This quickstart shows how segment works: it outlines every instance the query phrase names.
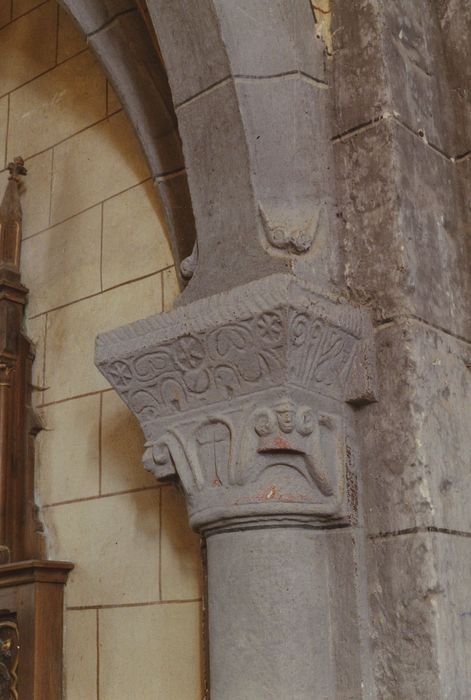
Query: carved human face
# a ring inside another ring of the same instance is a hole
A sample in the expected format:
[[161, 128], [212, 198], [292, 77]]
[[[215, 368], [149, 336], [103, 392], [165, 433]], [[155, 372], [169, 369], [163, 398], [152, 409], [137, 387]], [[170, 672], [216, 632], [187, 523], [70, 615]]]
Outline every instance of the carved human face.
[[304, 407], [299, 410], [296, 419], [296, 426], [299, 433], [304, 436], [310, 435], [314, 429], [314, 415], [312, 411], [309, 407]]
[[273, 421], [268, 411], [262, 411], [257, 414], [255, 421], [255, 425], [254, 425], [256, 433], [261, 437], [269, 435], [273, 430]]
[[276, 412], [279, 426], [280, 430], [285, 433], [290, 433], [293, 431], [295, 423], [295, 409], [288, 404], [278, 407]]

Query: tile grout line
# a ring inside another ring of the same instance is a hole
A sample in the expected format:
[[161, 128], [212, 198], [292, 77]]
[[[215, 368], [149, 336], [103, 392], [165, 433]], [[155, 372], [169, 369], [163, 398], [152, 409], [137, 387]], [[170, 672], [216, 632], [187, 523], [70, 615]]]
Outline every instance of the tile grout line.
[[[38, 74], [32, 78], [16, 86], [11, 90], [2, 94], [0, 94], [0, 98], [8, 94], [12, 94], [32, 83], [36, 80], [44, 76], [53, 71], [60, 66], [62, 66], [67, 62], [73, 59], [89, 50], [88, 46], [86, 48], [73, 55], [69, 57], [63, 61], [57, 66], [53, 65], [47, 69]], [[47, 2], [50, 0], [46, 0]]]
[[[61, 145], [90, 129], [95, 127], [105, 122], [109, 122], [111, 118], [115, 116], [119, 113], [124, 112], [123, 107], [121, 109], [113, 113], [109, 118], [105, 116], [76, 131], [55, 143], [40, 150], [27, 155], [25, 158], [25, 162], [30, 160], [51, 150], [51, 149]], [[0, 96], [0, 100], [8, 95], [13, 94], [14, 90], [12, 93], [5, 93], [5, 95]], [[1, 175], [4, 171], [5, 167], [0, 172]], [[146, 179], [152, 179], [151, 175]], [[145, 181], [139, 182], [136, 184], [141, 184]], [[117, 196], [116, 194], [111, 196]], [[65, 218], [71, 218], [70, 216]]]
[[45, 0], [34, 7], [20, 14], [13, 18], [13, 10], [14, 0], [11, 0], [11, 7], [10, 24], [31, 14], [49, 2], [49, 0]]
[[[48, 309], [34, 315], [30, 316], [28, 320], [34, 320], [46, 313], [52, 313], [74, 305], [75, 304], [97, 297], [120, 288], [160, 275], [165, 271], [174, 267], [173, 265], [169, 265], [161, 270], [157, 270], [151, 273], [114, 285], [103, 290], [103, 292], [96, 292], [59, 306]], [[159, 313], [157, 310], [155, 313]]]
[[132, 603], [103, 604], [76, 606], [67, 606], [65, 610], [69, 611], [102, 610], [127, 608], [146, 607], [164, 605], [187, 604], [201, 603], [203, 598], [192, 598], [190, 599], [173, 599], [163, 600], [147, 601]]
[[80, 503], [126, 495], [151, 491], [155, 491], [167, 488], [171, 485], [156, 482], [156, 484], [151, 486], [144, 486], [126, 490], [99, 494], [101, 495], [85, 496], [80, 498], [44, 504], [42, 505], [42, 509], [47, 509]]
[[[149, 182], [152, 182], [152, 177], [150, 176], [144, 180], [138, 182], [125, 189], [120, 191], [105, 198], [101, 201], [92, 204], [76, 213], [59, 220], [53, 223], [51, 221], [49, 226], [27, 236], [24, 236], [22, 240], [29, 240], [29, 239], [47, 232], [51, 229], [63, 224], [117, 197], [133, 189], [141, 186]], [[54, 146], [26, 159], [26, 163], [31, 159], [43, 154], [50, 150], [54, 150], [56, 146]]]

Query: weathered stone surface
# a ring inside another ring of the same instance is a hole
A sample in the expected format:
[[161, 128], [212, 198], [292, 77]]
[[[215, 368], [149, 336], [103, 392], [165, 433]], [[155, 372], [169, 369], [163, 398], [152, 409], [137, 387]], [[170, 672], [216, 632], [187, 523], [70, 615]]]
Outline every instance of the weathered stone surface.
[[226, 49], [222, 41], [216, 12], [213, 0], [198, 0], [198, 3], [190, 3], [183, 0], [147, 0], [147, 4], [157, 35], [167, 69], [174, 102], [177, 105], [221, 81], [229, 76], [231, 72]]
[[[209, 626], [211, 665], [211, 691], [218, 700], [292, 698], [297, 700], [355, 698], [366, 697], [366, 683], [362, 684], [360, 626], [353, 557], [352, 534], [345, 531], [318, 532], [293, 528], [272, 529], [218, 534], [208, 538], [208, 564], [211, 574], [209, 585]], [[339, 554], [343, 555], [346, 577], [339, 576]]]
[[[289, 265], [289, 260], [270, 256], [263, 248], [262, 228], [251, 180], [251, 162], [237, 95], [233, 83], [229, 82], [177, 110], [196, 224], [198, 232], [199, 264], [186, 293], [188, 300], [208, 295], [274, 272], [286, 270]], [[218, 265], [213, 263], [216, 250]]]
[[369, 337], [368, 317], [352, 307], [334, 304], [318, 297], [287, 275], [278, 275], [152, 318], [98, 337], [96, 363], [139, 419], [147, 440], [144, 464], [160, 478], [180, 478], [187, 497], [191, 524], [196, 529], [212, 527], [233, 519], [249, 523], [261, 517], [286, 517], [295, 521], [348, 517], [349, 511], [346, 477], [348, 446], [348, 403], [360, 403], [374, 400], [374, 368], [367, 365]]
[[86, 35], [91, 34], [110, 22], [116, 17], [125, 12], [130, 10], [135, 9], [135, 0], [60, 0], [61, 3], [76, 20]]
[[212, 0], [217, 12], [223, 40], [230, 62], [233, 75], [241, 75], [254, 77], [271, 76], [300, 71], [318, 80], [324, 80], [324, 47], [322, 42], [316, 37], [313, 12], [309, 0], [298, 0], [294, 3], [290, 0], [273, 0], [268, 4], [263, 0], [241, 0], [235, 3], [230, 0]]
[[471, 667], [469, 661], [471, 657], [471, 611], [469, 591], [469, 582], [471, 578], [471, 538], [438, 533], [429, 535], [431, 540], [435, 557], [438, 584], [437, 589], [431, 596], [435, 605], [437, 620], [437, 651], [441, 685], [441, 698], [466, 699], [471, 685]]
[[369, 578], [373, 661], [378, 698], [382, 700], [396, 700], [401, 699], [428, 700], [442, 698], [437, 653], [437, 626], [438, 618], [436, 602], [440, 587], [435, 566], [432, 543], [428, 534], [413, 534], [370, 541], [369, 548], [368, 574]]
[[365, 512], [370, 533], [390, 532], [418, 527], [436, 527], [471, 532], [471, 515], [469, 507], [471, 492], [469, 477], [471, 466], [470, 408], [471, 382], [471, 346], [419, 322], [403, 320], [377, 329], [376, 340], [379, 378], [378, 403], [365, 408], [358, 416], [358, 435], [362, 436], [363, 474], [365, 490]]
[[309, 0], [297, 0], [296, 4], [288, 0], [277, 0], [268, 4], [262, 0], [244, 0], [235, 4], [227, 0], [202, 0], [196, 4], [177, 0], [170, 3], [165, 0], [146, 0], [168, 69], [175, 103], [180, 104], [230, 76], [265, 77], [300, 71], [319, 80], [324, 80], [323, 44], [315, 37], [314, 20]]
[[468, 696], [471, 679], [469, 657], [471, 652], [469, 590], [465, 584], [471, 576], [471, 542], [469, 538], [449, 534], [424, 532], [370, 541], [370, 591], [373, 637], [373, 649], [378, 696], [383, 699], [409, 698], [428, 700], [432, 698], [464, 699]]
[[335, 133], [342, 133], [361, 126], [382, 115], [392, 115], [450, 156], [457, 156], [470, 150], [471, 109], [469, 91], [470, 46], [466, 40], [471, 24], [471, 12], [465, 0], [436, 3], [419, 0], [411, 4], [408, 0], [393, 0], [379, 3], [374, 0], [363, 2], [336, 3], [332, 25], [334, 46], [335, 108]]
[[343, 229], [344, 267], [347, 287], [356, 299], [374, 306], [377, 317], [384, 319], [404, 312], [412, 313], [429, 322], [466, 338], [471, 338], [471, 320], [469, 312], [469, 299], [471, 295], [471, 238], [466, 235], [471, 209], [466, 192], [468, 179], [464, 172], [393, 121], [384, 121], [378, 125], [337, 143], [335, 149], [340, 200], [339, 205]]
[[334, 112], [333, 134], [340, 134], [370, 122], [382, 114], [388, 101], [388, 89], [386, 84], [384, 58], [382, 54], [380, 15], [377, 2], [369, 0], [351, 0], [347, 2], [335, 2], [332, 14], [333, 70], [334, 88], [333, 92]]

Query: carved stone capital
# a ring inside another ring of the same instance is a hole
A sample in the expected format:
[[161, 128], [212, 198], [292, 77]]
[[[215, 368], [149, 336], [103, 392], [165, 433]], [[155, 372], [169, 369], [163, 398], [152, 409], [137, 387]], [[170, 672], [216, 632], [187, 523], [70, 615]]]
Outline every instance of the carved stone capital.
[[374, 369], [370, 321], [367, 312], [322, 298], [289, 275], [278, 274], [98, 336], [95, 363], [139, 420], [147, 440], [143, 464], [160, 479], [179, 478], [187, 497], [190, 522], [195, 529], [254, 525], [262, 518], [279, 522], [311, 522], [349, 518], [348, 478], [352, 405], [374, 401]]

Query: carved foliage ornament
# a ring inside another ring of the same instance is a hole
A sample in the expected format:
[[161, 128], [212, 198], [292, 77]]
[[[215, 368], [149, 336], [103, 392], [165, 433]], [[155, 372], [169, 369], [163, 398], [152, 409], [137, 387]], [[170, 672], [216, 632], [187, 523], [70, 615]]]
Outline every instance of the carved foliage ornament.
[[282, 515], [310, 519], [347, 516], [345, 476], [350, 403], [373, 398], [373, 369], [367, 360], [371, 343], [369, 318], [361, 311], [332, 303], [291, 282], [289, 276], [277, 275], [224, 295], [205, 300], [100, 337], [97, 342], [97, 364], [139, 419], [147, 439], [144, 463], [159, 479], [179, 477], [188, 497], [190, 519], [196, 528], [218, 520]]

